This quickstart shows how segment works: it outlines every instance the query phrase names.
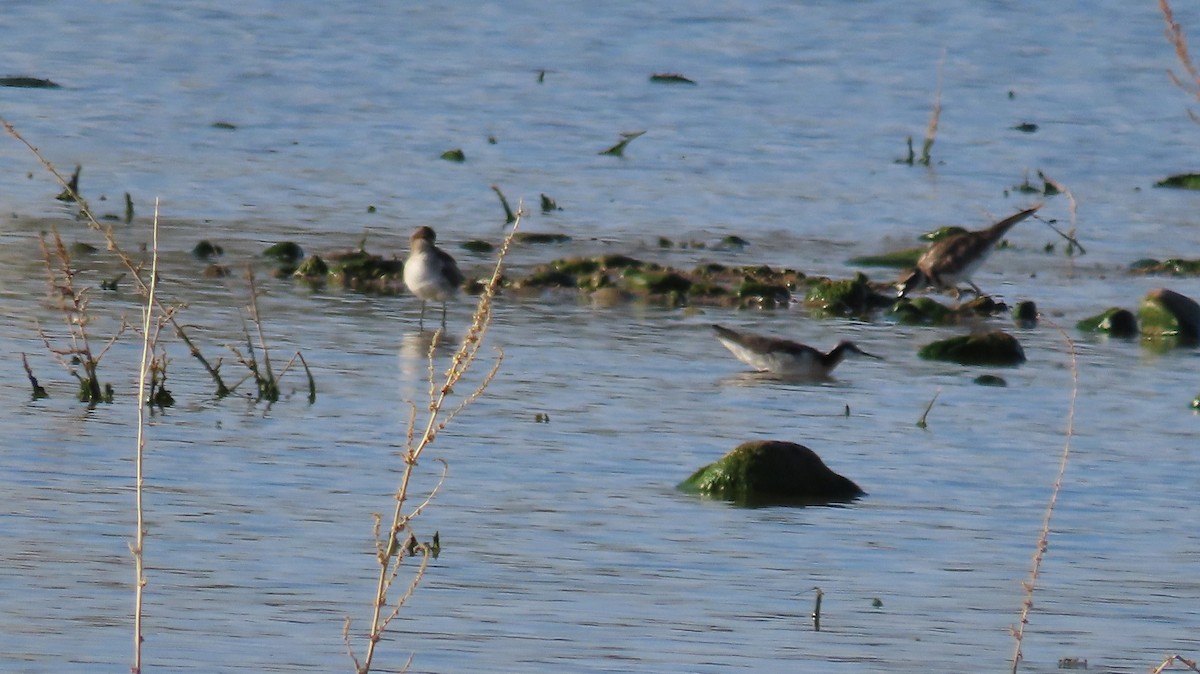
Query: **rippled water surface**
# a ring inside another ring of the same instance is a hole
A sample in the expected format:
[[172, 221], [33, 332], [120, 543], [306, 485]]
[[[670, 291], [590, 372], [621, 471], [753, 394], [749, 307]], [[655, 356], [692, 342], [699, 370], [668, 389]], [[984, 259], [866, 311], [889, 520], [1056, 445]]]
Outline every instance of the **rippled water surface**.
[[[147, 436], [146, 671], [351, 671], [341, 634], [348, 615], [361, 652], [374, 580], [372, 513], [390, 510], [411, 401], [424, 400], [428, 334], [417, 331], [415, 299], [311, 289], [274, 277], [257, 255], [267, 243], [291, 238], [313, 253], [355, 247], [401, 255], [413, 226], [430, 223], [470, 275], [484, 276], [491, 260], [458, 249], [467, 238], [500, 239], [502, 216], [491, 184], [530, 207], [524, 229], [570, 234], [571, 243], [513, 249], [513, 274], [563, 255], [615, 252], [688, 269], [702, 262], [779, 265], [843, 278], [856, 272], [846, 259], [910, 245], [917, 234], [947, 223], [976, 227], [1034, 201], [1013, 188], [1040, 170], [1072, 190], [1085, 254], [1067, 258], [1056, 234], [1034, 220], [1018, 226], [975, 279], [1006, 302], [1033, 299], [1048, 320], [1029, 330], [992, 319], [1020, 339], [1030, 360], [1015, 370], [966, 368], [918, 360], [917, 347], [961, 329], [899, 326], [889, 320], [816, 319], [799, 306], [771, 311], [602, 306], [569, 295], [501, 297], [487, 341], [505, 354], [493, 385], [439, 436], [417, 473], [423, 491], [449, 466], [443, 489], [416, 525], [424, 538], [438, 530], [443, 552], [382, 643], [383, 667], [421, 672], [927, 672], [1007, 669], [1028, 572], [1065, 439], [1073, 384], [1068, 348], [1054, 321], [1076, 339], [1079, 389], [1071, 452], [1025, 642], [1023, 672], [1052, 672], [1061, 658], [1087, 659], [1093, 671], [1146, 672], [1171, 652], [1199, 655], [1200, 543], [1195, 502], [1197, 354], [1076, 334], [1075, 321], [1163, 286], [1200, 298], [1197, 280], [1136, 277], [1125, 271], [1139, 257], [1200, 257], [1195, 195], [1150, 188], [1161, 177], [1194, 169], [1199, 130], [1165, 72], [1177, 66], [1155, 3], [863, 2], [633, 4], [482, 2], [383, 8], [345, 3], [7, 3], [0, 17], [5, 73], [55, 79], [61, 90], [0, 88], [0, 113], [65, 173], [82, 164], [81, 189], [100, 214], [120, 214], [128, 191], [138, 216], [115, 231], [128, 251], [148, 241], [153, 199], [161, 199], [162, 290], [207, 355], [233, 374], [248, 290], [239, 270], [255, 258], [273, 364], [302, 351], [320, 389], [312, 405], [300, 372], [284, 376], [284, 398], [272, 406], [212, 395], [211, 382], [179, 341], [165, 336], [175, 406], [151, 419]], [[52, 197], [60, 190], [27, 149], [7, 135], [0, 144], [0, 204], [9, 224], [0, 235], [1, 382], [0, 670], [25, 672], [116, 671], [131, 662], [133, 491], [137, 338], [128, 331], [103, 358], [101, 373], [116, 389], [116, 402], [86, 410], [38, 333], [61, 345], [65, 330], [47, 295], [36, 235], [55, 224], [68, 242], [104, 243]], [[673, 485], [743, 440], [800, 441], [870, 493], [846, 507], [740, 509], [683, 495]], [[847, 361], [828, 383], [787, 383], [750, 376], [710, 335], [714, 321], [828, 347], [847, 336], [884, 359]], [[116, 292], [92, 291], [94, 347], [139, 309], [127, 282]], [[895, 164], [926, 129], [943, 55], [940, 124], [930, 169]], [[189, 253], [200, 238], [221, 243], [232, 277], [209, 280]], [[80, 285], [97, 286], [120, 269], [105, 251], [76, 258]], [[657, 246], [657, 238], [711, 244], [730, 233], [751, 241], [743, 251]], [[463, 298], [449, 308], [452, 339], [466, 331], [472, 304]], [[621, 158], [598, 155], [625, 131], [644, 130]], [[52, 396], [30, 402], [21, 353]], [[1058, 196], [1042, 212], [1072, 227], [1069, 200]], [[652, 72], [683, 72], [698, 85], [652, 85]], [[813, 587], [824, 590], [821, 631], [812, 630]], [[983, 372], [1004, 376], [1005, 389], [972, 384]], [[1200, 12], [1179, 6], [1178, 19], [1200, 31]], [[462, 165], [438, 159], [457, 146], [468, 158]], [[915, 422], [936, 394], [926, 430]], [[563, 210], [539, 212], [543, 192]]]

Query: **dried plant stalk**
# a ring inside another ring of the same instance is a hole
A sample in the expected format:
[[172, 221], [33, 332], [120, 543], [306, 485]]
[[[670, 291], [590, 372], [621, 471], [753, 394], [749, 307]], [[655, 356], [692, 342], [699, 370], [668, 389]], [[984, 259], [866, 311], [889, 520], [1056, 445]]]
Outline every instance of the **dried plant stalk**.
[[[357, 657], [351, 643], [351, 620], [346, 618], [343, 635], [347, 650], [358, 674], [371, 672], [378, 644], [388, 626], [418, 586], [439, 546], [437, 533], [431, 543], [418, 543], [408, 524], [423, 511], [440, 488], [446, 476], [445, 462], [441, 479], [423, 502], [410, 511], [404, 510], [409, 497], [412, 476], [421, 455], [450, 421], [468, 405], [479, 398], [495, 376], [503, 359], [503, 351], [498, 351], [496, 362], [480, 383], [453, 408], [447, 407], [454, 388], [474, 363], [486, 336], [492, 317], [492, 303], [499, 285], [504, 261], [523, 214], [519, 205], [512, 227], [500, 248], [492, 275], [480, 296], [471, 323], [441, 380], [437, 381], [433, 359], [436, 346], [442, 335], [440, 329], [435, 335], [429, 354], [428, 385], [428, 415], [422, 431], [418, 432], [417, 407], [411, 403], [404, 460], [405, 468], [394, 497], [395, 507], [385, 531], [380, 516], [376, 521], [376, 545], [379, 570], [366, 649], [362, 661]], [[420, 555], [420, 561], [402, 596], [389, 602], [388, 594], [398, 577], [401, 565], [406, 553], [410, 556]], [[399, 542], [406, 532], [405, 543]]]
[[[115, 254], [131, 275], [139, 293], [143, 296], [149, 296], [149, 285], [142, 276], [142, 265], [137, 263], [124, 252], [117, 241], [111, 225], [102, 225], [94, 216], [88, 204], [77, 191], [70, 180], [66, 178], [27, 140], [23, 137], [9, 121], [0, 116], [0, 122], [8, 133], [19, 142], [26, 146], [47, 171], [63, 186], [65, 194], [77, 204], [89, 227], [104, 236], [108, 250]], [[224, 397], [231, 391], [225, 385], [219, 372], [220, 362], [215, 366], [208, 361], [187, 334], [182, 325], [176, 321], [173, 310], [162, 306], [157, 299], [155, 308], [174, 330], [176, 335], [184, 342], [192, 356], [199, 362], [216, 384], [216, 397]]]
[[1042, 528], [1034, 555], [1028, 580], [1022, 583], [1024, 596], [1018, 624], [1010, 628], [1015, 644], [1011, 662], [1011, 674], [1017, 674], [1023, 655], [1021, 648], [1024, 631], [1029, 621], [1029, 615], [1033, 606], [1033, 598], [1043, 559], [1047, 549], [1052, 517], [1062, 485], [1069, 459], [1074, 431], [1074, 422], [1078, 389], [1078, 367], [1075, 343], [1060, 326], [1054, 325], [1065, 341], [1069, 349], [1072, 379], [1072, 387], [1067, 419], [1066, 437], [1061, 455], [1059, 468], [1044, 515]]
[[1200, 668], [1195, 661], [1187, 659], [1177, 654], [1168, 657], [1159, 665], [1151, 671], [1151, 674], [1160, 674], [1167, 669], [1171, 665], [1176, 662], [1180, 662], [1188, 669], [1195, 672], [1200, 672]]
[[146, 386], [158, 332], [151, 329], [157, 283], [158, 237], [158, 203], [156, 199], [152, 238], [150, 282], [142, 317], [142, 350], [139, 377], [137, 414], [138, 419], [135, 461], [135, 495], [136, 527], [135, 542], [130, 546], [135, 562], [134, 651], [131, 673], [137, 674], [141, 673], [143, 635], [142, 630], [144, 589], [146, 585], [144, 570], [144, 551], [145, 529], [143, 499], [144, 472], [143, 467], [145, 418], [147, 403]]
[[926, 131], [919, 163], [926, 166], [931, 165], [931, 152], [939, 126], [942, 107], [943, 71], [947, 52], [943, 50], [938, 66], [937, 81], [937, 88], [929, 122]]

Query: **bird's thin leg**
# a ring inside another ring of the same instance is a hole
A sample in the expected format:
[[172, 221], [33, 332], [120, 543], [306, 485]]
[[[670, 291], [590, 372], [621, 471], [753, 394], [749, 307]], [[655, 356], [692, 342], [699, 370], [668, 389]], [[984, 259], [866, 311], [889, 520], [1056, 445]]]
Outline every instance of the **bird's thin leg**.
[[423, 320], [425, 309], [426, 302], [423, 299], [421, 302], [421, 308], [419, 322], [419, 331], [423, 331]]
[[982, 296], [982, 292], [978, 286], [972, 281], [968, 280], [968, 283], [974, 291], [977, 298]]
[[446, 328], [446, 310], [447, 312], [446, 306], [447, 302], [443, 301], [442, 312], [441, 326], [444, 332]]

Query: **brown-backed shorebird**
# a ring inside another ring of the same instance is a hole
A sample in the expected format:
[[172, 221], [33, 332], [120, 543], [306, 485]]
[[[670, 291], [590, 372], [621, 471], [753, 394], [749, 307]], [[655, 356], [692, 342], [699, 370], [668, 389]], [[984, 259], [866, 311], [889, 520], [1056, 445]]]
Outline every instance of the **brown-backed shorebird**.
[[902, 298], [912, 291], [930, 287], [958, 292], [957, 285], [965, 281], [979, 297], [982, 293], [971, 277], [988, 257], [999, 240], [1016, 224], [1030, 216], [1040, 208], [1039, 204], [998, 222], [983, 230], [963, 232], [945, 238], [935, 243], [921, 255], [915, 267], [898, 285], [898, 297]]
[[429, 300], [442, 302], [442, 329], [446, 324], [446, 302], [455, 296], [464, 280], [464, 277], [453, 258], [435, 245], [436, 235], [433, 229], [427, 226], [423, 226], [416, 229], [411, 237], [410, 253], [404, 263], [403, 274], [404, 281], [409, 290], [421, 300], [421, 314], [418, 328], [423, 330], [423, 318], [426, 304]]
[[842, 341], [826, 354], [814, 348], [794, 341], [739, 332], [714, 324], [713, 328], [719, 341], [742, 362], [759, 371], [764, 371], [783, 376], [814, 379], [827, 378], [847, 354], [857, 354], [876, 359], [880, 357], [862, 351], [851, 341]]

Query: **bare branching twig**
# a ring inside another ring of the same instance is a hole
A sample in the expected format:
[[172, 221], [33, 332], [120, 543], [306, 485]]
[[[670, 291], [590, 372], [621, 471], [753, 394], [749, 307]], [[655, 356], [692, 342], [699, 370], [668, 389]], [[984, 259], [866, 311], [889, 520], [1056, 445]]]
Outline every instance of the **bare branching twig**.
[[937, 87], [930, 118], [926, 131], [919, 163], [926, 166], [931, 165], [931, 152], [939, 126], [942, 107], [941, 99], [943, 86], [943, 73], [947, 51], [943, 50], [938, 66], [937, 81]]
[[1069, 232], [1062, 232], [1049, 221], [1041, 220], [1068, 242], [1068, 255], [1077, 247], [1081, 255], [1087, 252], [1075, 236], [1078, 204], [1072, 192], [1063, 184], [1055, 180], [1041, 171], [1038, 171], [1038, 175], [1046, 184], [1067, 198], [1069, 207], [1069, 215], [1071, 226]]
[[[495, 363], [480, 383], [455, 406], [449, 408], [449, 399], [454, 389], [475, 361], [486, 336], [491, 320], [492, 303], [500, 282], [503, 263], [523, 214], [519, 205], [512, 226], [501, 247], [492, 274], [478, 300], [471, 324], [440, 381], [436, 380], [433, 356], [442, 333], [435, 333], [429, 354], [428, 414], [423, 430], [418, 431], [417, 405], [411, 403], [406, 445], [403, 453], [404, 471], [394, 496], [395, 504], [390, 520], [385, 528], [382, 516], [376, 516], [375, 534], [379, 570], [366, 649], [362, 660], [356, 655], [351, 642], [351, 622], [348, 617], [342, 634], [357, 674], [366, 674], [371, 671], [379, 642], [384, 632], [416, 589], [424, 575], [432, 558], [436, 557], [440, 548], [439, 536], [435, 533], [431, 542], [419, 543], [410, 526], [413, 519], [421, 514], [441, 487], [446, 475], [447, 465], [443, 462], [443, 476], [424, 500], [414, 508], [406, 510], [413, 473], [423, 452], [452, 419], [468, 405], [479, 398], [495, 376], [504, 355], [499, 352]], [[398, 577], [405, 555], [420, 556], [420, 561], [401, 596], [389, 601], [389, 593]]]
[[63, 314], [70, 342], [70, 346], [55, 346], [40, 324], [36, 323], [37, 331], [47, 349], [79, 383], [79, 400], [93, 406], [104, 401], [111, 402], [111, 386], [101, 386], [98, 371], [100, 361], [128, 326], [122, 318], [119, 328], [98, 352], [93, 349], [87, 327], [91, 321], [88, 311], [90, 302], [89, 289], [77, 287], [76, 274], [69, 252], [56, 228], [51, 227], [49, 243], [45, 234], [39, 237], [51, 298], [56, 301]]
[[[89, 228], [102, 234], [105, 238], [108, 250], [114, 254], [126, 268], [137, 287], [137, 291], [144, 297], [149, 296], [149, 285], [142, 276], [142, 266], [125, 253], [116, 239], [111, 225], [102, 225], [94, 216], [88, 204], [78, 192], [77, 186], [78, 182], [77, 175], [68, 180], [41, 154], [39, 150], [23, 137], [9, 121], [0, 117], [0, 122], [8, 134], [27, 147], [48, 172], [63, 186], [65, 192], [77, 205]], [[182, 325], [175, 319], [173, 310], [162, 306], [156, 298], [156, 309], [161, 317], [169, 323], [179, 338], [185, 343], [191, 354], [202, 366], [216, 384], [216, 397], [228, 395], [230, 391], [225, 385], [219, 372], [219, 363], [215, 366], [208, 361], [187, 334]]]
[[145, 444], [145, 413], [148, 403], [146, 390], [148, 374], [154, 360], [155, 340], [162, 326], [152, 330], [157, 282], [158, 238], [158, 205], [156, 200], [151, 252], [151, 278], [141, 323], [143, 341], [140, 364], [138, 398], [138, 419], [135, 461], [135, 497], [136, 525], [135, 542], [130, 546], [135, 562], [134, 652], [131, 674], [141, 674], [143, 636], [142, 631], [144, 589], [146, 585], [144, 570], [144, 551], [145, 529], [143, 499], [143, 459]]
[[1188, 669], [1195, 672], [1200, 672], [1200, 668], [1196, 661], [1187, 659], [1177, 654], [1173, 654], [1165, 659], [1162, 663], [1152, 670], [1150, 674], [1160, 674], [1176, 662], [1182, 663]]
[[[1166, 37], [1168, 41], [1174, 48], [1177, 57], [1187, 76], [1190, 81], [1186, 81], [1177, 75], [1174, 71], [1168, 70], [1168, 76], [1173, 84], [1194, 98], [1200, 101], [1200, 71], [1190, 57], [1185, 35], [1181, 26], [1175, 19], [1168, 0], [1159, 0], [1159, 7], [1166, 23]], [[1200, 117], [1196, 113], [1189, 109], [1188, 114], [1195, 121], [1200, 123]]]

